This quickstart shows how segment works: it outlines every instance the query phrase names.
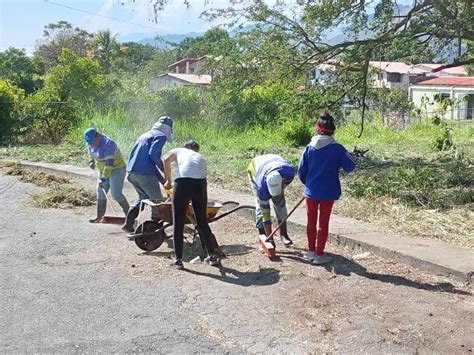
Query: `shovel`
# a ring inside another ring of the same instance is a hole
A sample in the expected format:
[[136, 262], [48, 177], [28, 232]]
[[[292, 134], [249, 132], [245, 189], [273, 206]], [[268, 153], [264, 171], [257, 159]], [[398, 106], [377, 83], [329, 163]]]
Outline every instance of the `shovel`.
[[108, 224], [116, 224], [123, 225], [125, 222], [125, 217], [122, 217], [118, 216], [107, 194], [107, 193], [103, 187], [101, 187], [101, 188], [105, 195], [108, 206], [110, 207], [114, 215], [115, 216], [103, 216], [99, 222], [99, 223]]

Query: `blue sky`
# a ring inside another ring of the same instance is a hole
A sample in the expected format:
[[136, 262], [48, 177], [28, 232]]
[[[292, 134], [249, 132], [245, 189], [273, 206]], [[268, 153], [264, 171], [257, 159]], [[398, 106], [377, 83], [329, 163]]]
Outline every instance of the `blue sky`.
[[[0, 0], [0, 52], [11, 46], [25, 48], [29, 53], [33, 50], [37, 40], [42, 37], [43, 27], [49, 23], [65, 20], [76, 26], [92, 32], [103, 29], [110, 28], [114, 34], [127, 35], [140, 33], [144, 35], [158, 33], [176, 33], [203, 32], [213, 25], [198, 18], [203, 9], [204, 0], [191, 0], [192, 8], [186, 9], [182, 0], [171, 0], [171, 4], [166, 7], [159, 15], [158, 24], [150, 21], [151, 12], [148, 7], [148, 0], [135, 0], [135, 5], [129, 0]], [[125, 23], [63, 7], [58, 5], [62, 5], [134, 23]], [[225, 2], [223, 0], [213, 0], [214, 7]], [[125, 7], [119, 4], [124, 1]]]

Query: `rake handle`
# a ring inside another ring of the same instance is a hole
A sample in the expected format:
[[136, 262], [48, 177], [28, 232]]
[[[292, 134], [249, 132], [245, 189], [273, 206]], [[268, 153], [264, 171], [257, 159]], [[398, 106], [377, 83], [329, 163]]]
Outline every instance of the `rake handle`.
[[275, 234], [287, 220], [299, 206], [304, 200], [306, 198], [303, 196], [299, 201], [292, 209], [287, 215], [280, 223], [272, 232], [266, 239], [265, 241], [268, 242], [272, 239]]

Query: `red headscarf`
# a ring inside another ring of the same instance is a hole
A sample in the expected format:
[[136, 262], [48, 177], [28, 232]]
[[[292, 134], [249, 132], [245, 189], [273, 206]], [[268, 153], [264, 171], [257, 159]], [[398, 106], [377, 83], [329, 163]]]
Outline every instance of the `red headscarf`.
[[334, 131], [333, 129], [323, 127], [318, 124], [320, 123], [316, 123], [315, 127], [316, 131], [319, 135], [333, 135]]

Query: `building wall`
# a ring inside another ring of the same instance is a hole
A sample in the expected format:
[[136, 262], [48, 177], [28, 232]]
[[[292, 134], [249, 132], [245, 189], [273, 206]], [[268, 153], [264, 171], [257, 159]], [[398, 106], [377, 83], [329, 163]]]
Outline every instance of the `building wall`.
[[182, 86], [187, 85], [186, 83], [178, 79], [168, 76], [163, 76], [152, 79], [150, 83], [150, 87], [152, 91], [156, 91], [164, 87], [169, 86]]
[[448, 119], [466, 119], [474, 114], [474, 108], [468, 106], [468, 102], [465, 100], [467, 95], [474, 95], [474, 88], [460, 87], [449, 87], [445, 86], [433, 87], [412, 86], [409, 90], [411, 99], [415, 106], [416, 107], [421, 109], [424, 114], [431, 116], [435, 114], [437, 110], [436, 104], [427, 104], [426, 101], [433, 102], [436, 94], [443, 94], [457, 102], [453, 107], [449, 107], [443, 118]]
[[384, 71], [381, 71], [381, 72], [375, 75], [374, 78], [374, 86], [376, 87], [392, 89], [397, 88], [407, 88], [409, 84], [409, 76], [406, 74], [397, 74], [400, 75], [400, 82], [396, 82], [388, 80], [393, 79], [390, 74], [396, 74], [394, 73], [388, 73]]

